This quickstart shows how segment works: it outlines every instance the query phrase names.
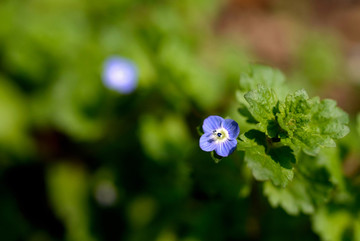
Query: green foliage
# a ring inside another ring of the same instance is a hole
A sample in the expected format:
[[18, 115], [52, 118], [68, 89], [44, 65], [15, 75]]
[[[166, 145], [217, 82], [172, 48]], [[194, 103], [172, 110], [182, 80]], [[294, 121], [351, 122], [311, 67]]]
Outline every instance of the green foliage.
[[323, 241], [332, 241], [355, 240], [360, 240], [360, 218], [359, 213], [351, 213], [345, 208], [337, 206], [331, 206], [329, 207], [325, 207], [319, 208], [312, 218], [314, 231], [319, 234]]
[[127, 214], [129, 221], [130, 225], [137, 229], [138, 229], [147, 225], [155, 215], [157, 209], [155, 200], [150, 197], [144, 196], [142, 197], [138, 197], [130, 203], [128, 208], [127, 210]]
[[310, 155], [316, 155], [322, 147], [336, 147], [335, 139], [339, 139], [345, 136], [349, 132], [348, 123], [348, 115], [337, 106], [335, 101], [327, 99], [320, 101], [317, 97], [310, 99], [309, 98], [305, 90], [300, 90], [292, 94], [290, 94], [286, 97], [285, 102], [280, 102], [279, 107], [279, 113], [277, 113], [277, 119], [280, 126], [286, 133], [280, 133], [283, 142], [289, 145], [296, 150], [300, 148], [306, 153]]
[[270, 204], [274, 207], [281, 206], [288, 214], [296, 215], [302, 212], [306, 214], [313, 214], [317, 208], [325, 203], [329, 198], [334, 185], [329, 180], [329, 174], [327, 170], [318, 159], [308, 155], [303, 154], [298, 157], [299, 164], [295, 172], [293, 181], [285, 188], [280, 188], [275, 186], [268, 182], [264, 184], [264, 194], [268, 197]]
[[[309, 227], [307, 216], [291, 217], [277, 210], [271, 210], [259, 200], [258, 185], [263, 185], [263, 192], [273, 207], [280, 207], [293, 216], [301, 213], [310, 214], [314, 229], [324, 240], [359, 239], [360, 221], [356, 197], [358, 181], [355, 164], [353, 177], [345, 177], [342, 170], [352, 153], [356, 157], [357, 139], [350, 139], [354, 148], [343, 142], [334, 149], [335, 142], [347, 133], [347, 115], [337, 107], [334, 101], [308, 97], [305, 91], [291, 92], [281, 71], [266, 66], [254, 65], [247, 72], [248, 52], [237, 44], [222, 38], [210, 23], [222, 23], [220, 9], [225, 9], [221, 1], [122, 0], [90, 1], [57, 0], [51, 1], [22, 1], [4, 0], [0, 5], [0, 197], [0, 240], [219, 240], [281, 240], [272, 236], [279, 228], [283, 239], [305, 240], [301, 235], [294, 235], [293, 230], [303, 232], [303, 227]], [[233, 115], [237, 107], [241, 117], [239, 123], [241, 134], [238, 140], [238, 151], [226, 158], [220, 158], [214, 151], [209, 155], [200, 151], [195, 128], [205, 116], [223, 113]], [[299, 58], [300, 77], [318, 82], [336, 77], [339, 70], [339, 59], [331, 51], [335, 45], [320, 38], [306, 44]], [[139, 85], [136, 91], [127, 96], [106, 89], [101, 80], [102, 63], [110, 55], [119, 55], [132, 60], [139, 68]], [[237, 92], [238, 106], [233, 106], [233, 90], [237, 87], [240, 74], [240, 87]], [[308, 228], [304, 231], [313, 238], [313, 234]], [[350, 197], [353, 202], [349, 204], [345, 197]], [[360, 114], [357, 125], [360, 133]], [[282, 236], [285, 229], [291, 234]], [[211, 162], [210, 155], [217, 164]]]
[[139, 133], [141, 142], [148, 156], [159, 162], [167, 162], [176, 156], [178, 158], [184, 157], [189, 149], [189, 144], [191, 141], [189, 137], [189, 133], [187, 127], [182, 119], [178, 116], [173, 115], [169, 115], [162, 118], [157, 119], [152, 116], [144, 116], [140, 123], [140, 129]]
[[89, 230], [89, 221], [87, 206], [85, 206], [88, 189], [88, 185], [86, 181], [86, 172], [81, 166], [77, 166], [69, 162], [56, 165], [49, 168], [47, 174], [48, 188], [51, 204], [59, 218], [64, 221], [67, 229], [67, 240], [71, 241], [80, 240], [94, 240]]
[[276, 185], [284, 187], [292, 180], [293, 176], [292, 164], [295, 162], [295, 158], [290, 148], [284, 146], [280, 147], [273, 147], [269, 141], [264, 133], [256, 130], [251, 130], [241, 136], [238, 149], [245, 151], [245, 155], [244, 159], [256, 179], [261, 181], [270, 180]]
[[[304, 90], [297, 91], [293, 94], [288, 94], [284, 100], [277, 97], [276, 89], [285, 90], [284, 79], [283, 75], [279, 72], [266, 67], [257, 66], [250, 69], [249, 73], [242, 76], [240, 83], [240, 92], [253, 88], [244, 95], [244, 101], [240, 103], [239, 113], [243, 115], [249, 123], [257, 123], [252, 130], [241, 136], [240, 149], [245, 151], [245, 160], [252, 171], [255, 178], [259, 180], [271, 180], [275, 186], [285, 187], [293, 177], [292, 164], [298, 163], [297, 173], [305, 164], [299, 161], [299, 155], [296, 162], [293, 152], [298, 154], [302, 151], [309, 155], [317, 155], [322, 147], [336, 147], [335, 140], [344, 137], [349, 131], [347, 114], [336, 106], [336, 101], [326, 99], [321, 101], [317, 97], [310, 99]], [[305, 184], [296, 180], [288, 190], [279, 190], [276, 195], [285, 197], [292, 193], [299, 192], [310, 195], [307, 190], [313, 183]], [[297, 213], [300, 209], [311, 213], [315, 208], [307, 201], [307, 205], [301, 203], [287, 208], [290, 213]], [[277, 205], [285, 200], [272, 197], [272, 204]], [[268, 184], [266, 191], [269, 197], [271, 192], [276, 192]], [[304, 201], [313, 198], [303, 196]], [[301, 201], [293, 196], [293, 201]], [[299, 172], [296, 176], [300, 176]]]
[[[302, 213], [315, 216], [314, 228], [324, 240], [340, 240], [336, 238], [332, 239], [325, 233], [327, 228], [332, 224], [319, 214], [318, 210], [326, 205], [336, 192], [346, 192], [346, 182], [342, 171], [341, 152], [336, 148], [336, 141], [349, 133], [348, 121], [348, 115], [337, 106], [335, 101], [327, 99], [321, 100], [317, 97], [309, 98], [305, 90], [300, 90], [290, 93], [284, 82], [284, 76], [278, 71], [272, 70], [267, 67], [255, 66], [250, 69], [248, 74], [243, 74], [240, 81], [240, 89], [237, 96], [240, 103], [239, 112], [251, 126], [250, 130], [240, 136], [238, 150], [244, 152], [244, 160], [255, 178], [260, 181], [266, 181], [263, 186], [263, 192], [273, 207], [282, 207], [288, 214], [295, 215]], [[334, 231], [334, 237], [339, 234]]]
[[259, 122], [258, 127], [262, 132], [264, 132], [271, 137], [275, 137], [272, 128], [275, 123], [275, 111], [278, 100], [275, 92], [271, 89], [260, 86], [256, 89], [248, 92], [244, 96], [249, 105], [248, 110], [256, 121]]
[[26, 99], [22, 94], [19, 89], [6, 79], [0, 76], [0, 139], [0, 145], [4, 147], [12, 152], [19, 153], [20, 155], [27, 154], [31, 147], [31, 143], [29, 139], [28, 126], [29, 115], [28, 110], [26, 104]]
[[265, 88], [269, 88], [273, 89], [277, 91], [279, 97], [282, 98], [287, 94], [288, 90], [284, 84], [285, 80], [285, 76], [283, 75], [281, 71], [272, 68], [267, 66], [257, 65], [251, 65], [248, 72], [242, 73], [240, 79], [240, 91], [243, 93], [256, 89], [260, 85], [264, 86]]

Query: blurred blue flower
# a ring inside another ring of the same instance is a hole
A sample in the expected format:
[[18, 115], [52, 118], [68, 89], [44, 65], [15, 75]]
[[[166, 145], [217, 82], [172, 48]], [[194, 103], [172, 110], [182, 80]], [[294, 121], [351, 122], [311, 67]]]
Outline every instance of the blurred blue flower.
[[110, 57], [105, 61], [102, 76], [104, 84], [110, 89], [115, 90], [120, 93], [127, 94], [133, 92], [137, 86], [138, 78], [138, 71], [136, 65], [131, 61], [127, 59], [119, 57]]
[[204, 132], [200, 139], [199, 143], [201, 150], [209, 152], [215, 150], [216, 154], [220, 156], [225, 157], [229, 155], [236, 149], [237, 143], [236, 139], [240, 132], [239, 126], [234, 120], [228, 119], [224, 119], [219, 116], [210, 116], [205, 119], [202, 127]]

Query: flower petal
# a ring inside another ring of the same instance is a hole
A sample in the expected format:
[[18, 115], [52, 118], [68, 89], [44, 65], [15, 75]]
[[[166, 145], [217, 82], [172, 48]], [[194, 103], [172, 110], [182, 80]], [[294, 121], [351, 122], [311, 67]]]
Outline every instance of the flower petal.
[[200, 147], [203, 151], [209, 152], [214, 150], [215, 149], [217, 145], [215, 141], [212, 137], [213, 134], [211, 133], [206, 133], [208, 134], [203, 134], [200, 139], [199, 143]]
[[222, 117], [218, 116], [210, 116], [205, 119], [202, 127], [204, 132], [206, 133], [213, 132], [215, 130], [220, 128], [221, 127], [221, 123], [225, 120]]
[[138, 73], [136, 65], [131, 61], [127, 59], [120, 57], [114, 56], [107, 59], [104, 64], [102, 77], [104, 83], [106, 87], [117, 91], [121, 93], [126, 94], [130, 93], [135, 90], [137, 86], [138, 78]]
[[225, 119], [222, 123], [222, 125], [228, 132], [230, 138], [233, 139], [237, 138], [240, 132], [240, 129], [237, 122], [231, 119]]
[[220, 156], [225, 157], [231, 154], [236, 148], [237, 144], [237, 140], [235, 139], [228, 139], [228, 140], [222, 143], [219, 143], [219, 145], [217, 145], [215, 149], [216, 153]]

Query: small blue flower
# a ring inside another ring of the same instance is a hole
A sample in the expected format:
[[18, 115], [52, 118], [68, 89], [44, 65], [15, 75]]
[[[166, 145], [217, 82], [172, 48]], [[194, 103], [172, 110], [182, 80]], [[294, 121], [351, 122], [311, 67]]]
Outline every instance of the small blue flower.
[[240, 132], [239, 126], [234, 120], [228, 119], [224, 119], [219, 116], [210, 116], [205, 119], [202, 127], [204, 132], [200, 139], [199, 143], [200, 147], [203, 151], [210, 152], [214, 150], [220, 156], [225, 157], [229, 155], [236, 149], [237, 143], [236, 139]]
[[136, 67], [134, 63], [127, 59], [119, 57], [111, 57], [106, 60], [104, 64], [102, 78], [105, 85], [109, 88], [117, 91], [121, 93], [126, 94], [130, 93], [135, 90], [137, 86], [138, 78], [138, 72]]

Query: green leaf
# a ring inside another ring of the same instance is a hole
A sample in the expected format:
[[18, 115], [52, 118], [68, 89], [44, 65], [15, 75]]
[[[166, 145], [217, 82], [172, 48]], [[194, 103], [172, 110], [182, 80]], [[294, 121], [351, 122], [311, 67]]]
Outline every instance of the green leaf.
[[345, 190], [346, 187], [345, 182], [345, 178], [343, 172], [342, 161], [342, 157], [339, 148], [327, 148], [322, 150], [321, 151], [317, 157], [320, 165], [324, 166], [330, 175], [330, 181], [340, 189], [338, 190]]
[[239, 111], [240, 115], [244, 116], [246, 118], [246, 122], [250, 123], [251, 124], [257, 124], [259, 123], [253, 116], [250, 112], [247, 106], [241, 103], [239, 108], [238, 109], [238, 113]]
[[285, 189], [276, 187], [270, 182], [264, 183], [263, 191], [265, 196], [267, 196], [272, 207], [277, 208], [275, 207], [281, 206], [288, 214], [293, 215], [298, 215], [301, 211], [307, 214], [313, 213], [314, 207], [309, 196], [307, 195], [305, 186], [295, 178]]
[[345, 208], [332, 205], [333, 206], [325, 206], [319, 209], [312, 217], [312, 223], [313, 229], [316, 233], [320, 235], [321, 240], [328, 241], [358, 240], [360, 240], [360, 218], [358, 213], [350, 212]]
[[335, 101], [327, 99], [321, 101], [317, 97], [310, 99], [305, 90], [300, 90], [287, 96], [284, 102], [280, 102], [279, 107], [279, 113], [277, 113], [277, 119], [280, 126], [286, 132], [281, 135], [283, 143], [290, 145], [293, 148], [299, 149], [300, 148], [309, 155], [316, 155], [322, 147], [336, 147], [335, 140], [344, 137], [349, 132], [348, 123], [348, 115], [337, 106]]
[[272, 68], [267, 66], [257, 65], [252, 65], [248, 73], [243, 73], [240, 78], [240, 91], [244, 92], [244, 93], [252, 90], [257, 88], [258, 85], [261, 85], [267, 88], [275, 89], [281, 98], [285, 97], [288, 91], [288, 90], [284, 84], [285, 78], [281, 71]]
[[256, 179], [260, 181], [271, 180], [275, 186], [280, 186], [285, 187], [288, 183], [293, 177], [293, 170], [292, 166], [295, 162], [295, 158], [290, 148], [285, 146], [279, 147], [273, 147], [267, 138], [265, 133], [255, 130], [250, 130], [241, 136], [240, 141], [237, 149], [245, 151], [245, 155], [244, 159], [248, 166], [252, 171], [253, 175]]
[[276, 115], [273, 113], [276, 113], [278, 100], [276, 94], [272, 89], [266, 88], [263, 86], [259, 86], [258, 88], [247, 93], [244, 96], [249, 105], [248, 110], [255, 120], [259, 122], [258, 127], [261, 131], [267, 134], [272, 137], [275, 137], [277, 133]]
[[304, 154], [303, 153], [299, 159], [298, 169], [295, 170], [294, 178], [292, 182], [285, 188], [276, 187], [268, 182], [264, 184], [264, 195], [268, 197], [270, 204], [274, 207], [280, 206], [288, 213], [292, 215], [297, 215], [301, 212], [308, 214], [312, 214], [317, 208], [319, 206], [328, 200], [331, 191], [333, 187], [332, 183], [329, 180], [329, 175], [327, 171], [319, 162], [316, 158]]

